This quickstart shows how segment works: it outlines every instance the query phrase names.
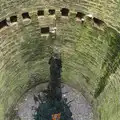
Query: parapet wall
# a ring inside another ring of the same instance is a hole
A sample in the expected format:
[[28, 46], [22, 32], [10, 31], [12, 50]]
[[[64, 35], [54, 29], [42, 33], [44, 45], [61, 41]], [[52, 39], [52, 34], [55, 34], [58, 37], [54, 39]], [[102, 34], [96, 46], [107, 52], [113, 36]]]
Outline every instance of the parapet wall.
[[34, 11], [34, 9], [39, 8], [46, 9], [47, 7], [56, 8], [61, 8], [66, 7], [73, 10], [80, 11], [81, 11], [87, 14], [92, 14], [96, 17], [103, 20], [104, 22], [113, 27], [119, 31], [119, 23], [120, 15], [116, 13], [119, 13], [119, 1], [111, 0], [99, 0], [95, 1], [91, 0], [61, 0], [46, 0], [48, 1], [40, 0], [33, 0], [35, 1], [30, 0], [28, 1], [24, 0], [18, 1], [20, 0], [12, 1], [3, 1], [5, 0], [1, 1], [0, 11], [1, 11], [0, 17], [2, 20], [2, 18], [4, 19], [5, 17], [14, 13], [20, 13], [25, 10], [28, 9], [26, 10], [32, 11], [30, 10]]

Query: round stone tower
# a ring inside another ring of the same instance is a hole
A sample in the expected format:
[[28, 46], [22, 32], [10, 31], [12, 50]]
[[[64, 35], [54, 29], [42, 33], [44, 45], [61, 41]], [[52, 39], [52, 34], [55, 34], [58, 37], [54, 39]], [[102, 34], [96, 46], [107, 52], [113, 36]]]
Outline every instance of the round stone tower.
[[119, 36], [120, 28], [120, 0], [51, 0], [7, 0], [1, 0], [0, 3], [0, 120], [12, 120], [13, 110], [19, 100], [24, 93], [33, 87], [37, 85], [49, 81], [49, 68], [48, 61], [55, 47], [61, 52], [62, 64], [62, 81], [72, 87], [80, 91], [93, 106], [94, 120], [118, 120], [120, 117], [120, 59], [120, 34]]

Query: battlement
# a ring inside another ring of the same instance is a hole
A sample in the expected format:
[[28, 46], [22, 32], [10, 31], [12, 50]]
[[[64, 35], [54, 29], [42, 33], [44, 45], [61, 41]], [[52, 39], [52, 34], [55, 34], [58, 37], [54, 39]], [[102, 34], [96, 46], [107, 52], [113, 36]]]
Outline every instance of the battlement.
[[[69, 23], [70, 20], [78, 22], [76, 23], [78, 24], [82, 24], [87, 21], [93, 22], [92, 23], [93, 25], [97, 27], [99, 27], [103, 25], [104, 23], [105, 22], [95, 17], [91, 14], [87, 14], [80, 12], [71, 11], [71, 10], [67, 8], [63, 8], [61, 9], [56, 9], [58, 10], [52, 9], [44, 9], [46, 10], [40, 9], [33, 12], [31, 11], [22, 12], [21, 14], [15, 14], [11, 16], [9, 16], [6, 18], [0, 21], [0, 31], [5, 29], [4, 28], [8, 29], [7, 28], [15, 25], [16, 24], [20, 25], [23, 24], [23, 26], [26, 25], [32, 24], [34, 22], [39, 22], [39, 24], [40, 28], [45, 27], [56, 26], [56, 24], [59, 24], [59, 21], [62, 22], [68, 21]], [[45, 34], [43, 33], [45, 32], [41, 32], [41, 34]], [[46, 32], [44, 33], [49, 33], [49, 29], [48, 32]]]

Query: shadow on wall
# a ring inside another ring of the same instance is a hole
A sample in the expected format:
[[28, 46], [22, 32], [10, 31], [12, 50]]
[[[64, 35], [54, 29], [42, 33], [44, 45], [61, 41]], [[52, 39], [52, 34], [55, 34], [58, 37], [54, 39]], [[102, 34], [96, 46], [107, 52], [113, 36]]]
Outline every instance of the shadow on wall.
[[70, 117], [72, 117], [72, 113], [71, 113], [69, 104], [67, 102], [67, 98], [62, 98], [61, 81], [61, 73], [62, 63], [61, 59], [58, 54], [54, 54], [50, 59], [49, 61], [50, 67], [50, 76], [51, 80], [49, 82], [48, 89], [43, 91], [43, 95], [41, 97], [39, 94], [37, 98], [34, 94], [34, 99], [35, 103], [38, 102], [39, 102], [39, 106], [40, 107], [36, 108], [36, 114], [34, 115], [34, 119], [37, 120], [62, 120], [60, 119], [65, 120], [74, 120]]

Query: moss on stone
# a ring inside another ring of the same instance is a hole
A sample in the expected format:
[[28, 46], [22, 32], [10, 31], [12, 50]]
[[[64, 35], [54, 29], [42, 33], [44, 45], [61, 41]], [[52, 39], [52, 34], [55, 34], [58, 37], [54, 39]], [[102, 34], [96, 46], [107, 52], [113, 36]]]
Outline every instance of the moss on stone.
[[[86, 1], [82, 0], [76, 0], [68, 1], [70, 0], [60, 1], [43, 1], [35, 0], [34, 3], [30, 0], [14, 1], [8, 1], [2, 0], [0, 8], [0, 19], [8, 18], [13, 14], [17, 13], [18, 17], [18, 25], [11, 25], [0, 32], [0, 66], [1, 64], [0, 75], [0, 120], [4, 120], [5, 113], [10, 112], [12, 107], [17, 101], [22, 94], [28, 89], [36, 84], [43, 82], [49, 79], [49, 71], [48, 60], [54, 45], [60, 47], [63, 61], [63, 70], [62, 75], [63, 81], [82, 91], [87, 97], [92, 99], [95, 109], [93, 110], [100, 114], [100, 120], [118, 120], [120, 116], [119, 111], [120, 111], [119, 104], [120, 87], [119, 76], [120, 76], [119, 72], [120, 52], [119, 54], [120, 47], [119, 34], [117, 33], [120, 29], [120, 13], [119, 15], [120, 6], [119, 1], [111, 0]], [[89, 20], [85, 21], [83, 25], [79, 22], [75, 21], [75, 15], [76, 11], [82, 11], [86, 14], [93, 13], [95, 17], [104, 20], [105, 24], [99, 28], [98, 26], [96, 27], [93, 21]], [[41, 37], [40, 32], [40, 28], [46, 26], [54, 26], [56, 23], [57, 29], [57, 39], [53, 41], [51, 38]], [[71, 10], [74, 15], [69, 17], [68, 15], [68, 19], [61, 18], [59, 10], [65, 5]], [[53, 17], [49, 17], [47, 12], [50, 6], [55, 8], [58, 14], [55, 16], [59, 17], [54, 21]], [[38, 20], [37, 15], [32, 15], [39, 8], [39, 5], [41, 9], [45, 9], [45, 16]], [[31, 19], [29, 21], [23, 21], [21, 17], [22, 12], [26, 11], [30, 12]], [[31, 75], [36, 79], [31, 81]], [[98, 105], [94, 104], [98, 100]], [[116, 29], [118, 31], [114, 31], [112, 28]], [[97, 96], [97, 99], [93, 98]], [[35, 77], [37, 74], [37, 78]]]

